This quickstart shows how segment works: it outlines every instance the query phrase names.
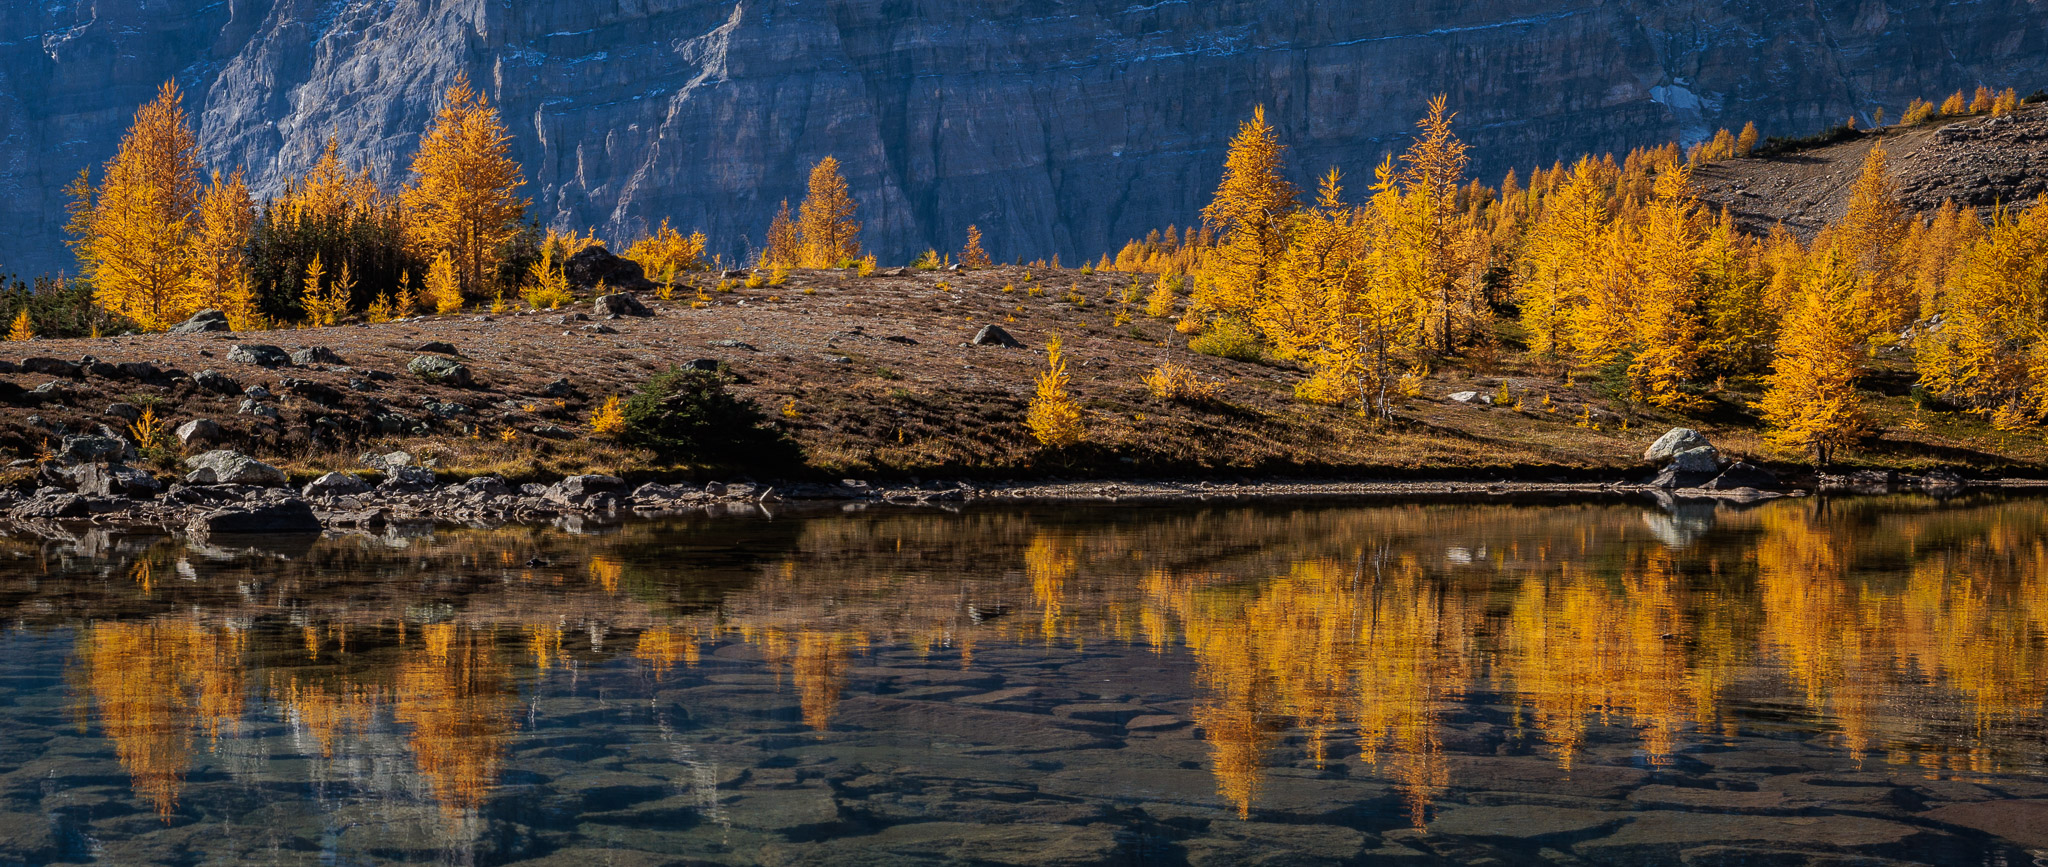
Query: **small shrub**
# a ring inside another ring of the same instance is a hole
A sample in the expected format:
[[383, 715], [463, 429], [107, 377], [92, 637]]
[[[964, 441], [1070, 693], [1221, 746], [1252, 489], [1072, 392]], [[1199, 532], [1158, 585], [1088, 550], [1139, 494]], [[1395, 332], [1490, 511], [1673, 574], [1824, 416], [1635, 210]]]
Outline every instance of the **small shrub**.
[[780, 463], [798, 458], [794, 443], [767, 425], [767, 419], [753, 403], [730, 393], [731, 376], [722, 364], [716, 371], [675, 367], [650, 379], [626, 402], [623, 411], [626, 443], [650, 448], [666, 461], [697, 463]]
[[869, 254], [861, 259], [857, 264], [857, 272], [859, 277], [869, 277], [873, 275], [877, 269], [877, 258], [873, 254]]
[[590, 419], [590, 428], [593, 435], [606, 436], [616, 436], [624, 432], [627, 426], [620, 398], [612, 395], [594, 411]]
[[754, 271], [749, 275], [744, 284], [747, 289], [758, 289], [767, 284], [767, 277], [759, 271]]
[[927, 249], [917, 260], [912, 263], [913, 268], [923, 271], [937, 271], [941, 266], [940, 256], [935, 249]]
[[1256, 335], [1243, 324], [1231, 319], [1224, 319], [1215, 323], [1205, 332], [1190, 341], [1189, 348], [1201, 354], [1234, 360], [1255, 362], [1263, 360], [1264, 353]]
[[1159, 276], [1146, 300], [1146, 315], [1156, 318], [1162, 318], [1172, 314], [1181, 286], [1181, 279], [1175, 275], [1163, 273]]
[[1142, 379], [1152, 397], [1160, 399], [1188, 402], [1206, 402], [1214, 399], [1219, 391], [1219, 384], [1202, 382], [1192, 368], [1174, 363], [1165, 363], [1156, 367]]

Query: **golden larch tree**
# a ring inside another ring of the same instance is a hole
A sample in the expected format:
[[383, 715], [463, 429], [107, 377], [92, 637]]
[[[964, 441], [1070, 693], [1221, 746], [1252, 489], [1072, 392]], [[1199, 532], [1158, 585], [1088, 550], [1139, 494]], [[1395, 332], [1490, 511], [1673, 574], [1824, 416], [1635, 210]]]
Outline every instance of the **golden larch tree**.
[[1192, 300], [1192, 310], [1234, 317], [1250, 317], [1268, 282], [1273, 278], [1288, 248], [1287, 222], [1298, 207], [1296, 189], [1283, 178], [1283, 148], [1261, 105], [1249, 120], [1242, 123], [1226, 157], [1224, 175], [1209, 205], [1202, 212], [1204, 231], [1218, 238], [1216, 248], [1208, 254]]
[[1861, 332], [1863, 318], [1856, 309], [1858, 279], [1838, 255], [1831, 252], [1821, 254], [1803, 285], [1800, 299], [1783, 323], [1766, 392], [1758, 407], [1766, 427], [1766, 440], [1777, 447], [1809, 454], [1818, 465], [1826, 466], [1839, 448], [1856, 443], [1868, 429], [1868, 417], [1854, 383], [1865, 367], [1866, 354]]
[[191, 312], [187, 298], [193, 267], [189, 245], [201, 192], [201, 172], [196, 157], [196, 142], [175, 84], [165, 83], [154, 100], [140, 109], [95, 190], [84, 173], [71, 188], [71, 242], [84, 276], [93, 284], [95, 301], [105, 309], [128, 317], [147, 330], [159, 330], [179, 321]]
[[1920, 384], [1932, 393], [1965, 408], [1989, 415], [1998, 428], [2010, 429], [2048, 417], [2048, 199], [2042, 199], [2018, 215], [2002, 213], [1958, 254], [1936, 311], [1941, 323], [1914, 342]]
[[759, 257], [758, 266], [769, 268], [780, 266], [795, 267], [801, 254], [801, 242], [797, 224], [793, 217], [788, 200], [783, 199], [778, 211], [771, 221], [764, 246]]
[[1066, 367], [1061, 340], [1055, 332], [1047, 341], [1048, 369], [1039, 375], [1035, 393], [1028, 407], [1026, 422], [1028, 430], [1040, 444], [1055, 448], [1069, 446], [1079, 442], [1084, 434], [1080, 407], [1068, 393], [1069, 376]]
[[5, 339], [11, 342], [20, 342], [32, 340], [35, 336], [28, 309], [24, 306], [13, 320]]
[[827, 156], [814, 165], [808, 179], [807, 195], [799, 207], [798, 228], [800, 252], [796, 266], [812, 268], [829, 268], [861, 257], [861, 250], [858, 238], [861, 224], [855, 220], [857, 208], [835, 157]]
[[1409, 255], [1415, 256], [1429, 308], [1423, 334], [1429, 349], [1448, 352], [1463, 333], [1471, 331], [1482, 312], [1474, 285], [1464, 279], [1469, 261], [1467, 224], [1458, 206], [1458, 195], [1469, 159], [1468, 148], [1451, 130], [1455, 114], [1447, 110], [1447, 96], [1440, 94], [1429, 101], [1427, 114], [1417, 122], [1418, 136], [1400, 158], [1399, 180], [1404, 196], [1415, 201], [1411, 208], [1418, 217], [1408, 240]]
[[1859, 296], [1856, 306], [1865, 320], [1863, 337], [1871, 342], [1896, 334], [1917, 316], [1919, 303], [1910, 275], [1896, 261], [1909, 224], [1888, 166], [1888, 153], [1880, 142], [1869, 151], [1842, 218], [1825, 229], [1815, 242], [1815, 248], [1831, 250], [1857, 280]]
[[976, 225], [969, 225], [966, 234], [966, 242], [959, 257], [959, 264], [964, 269], [977, 270], [993, 267], [993, 262], [981, 245], [982, 234]]
[[1697, 204], [1690, 182], [1690, 166], [1676, 164], [1661, 171], [1655, 182], [1655, 200], [1642, 208], [1637, 219], [1640, 229], [1638, 310], [1637, 341], [1627, 373], [1634, 398], [1664, 409], [1687, 411], [1698, 408], [1700, 399], [1682, 389], [1697, 376], [1702, 356], [1701, 342], [1704, 330], [1698, 256], [1703, 230], [1697, 215]]
[[196, 309], [218, 309], [227, 315], [231, 327], [239, 331], [258, 327], [258, 314], [252, 292], [248, 248], [255, 225], [255, 208], [242, 174], [239, 170], [225, 180], [216, 172], [199, 203], [198, 227], [191, 240], [192, 269], [188, 303]]
[[1594, 161], [1584, 157], [1572, 168], [1569, 180], [1548, 198], [1545, 208], [1525, 237], [1516, 280], [1521, 307], [1521, 317], [1530, 350], [1543, 358], [1564, 359], [1574, 354], [1570, 328], [1576, 310], [1585, 303], [1592, 283], [1596, 277], [1607, 224], [1607, 185]]
[[528, 202], [516, 195], [524, 183], [519, 165], [510, 156], [511, 137], [487, 97], [473, 89], [465, 76], [447, 90], [437, 119], [424, 135], [411, 167], [414, 180], [403, 192], [410, 239], [424, 258], [432, 259], [445, 252], [450, 257], [457, 286], [464, 295], [480, 295], [496, 281], [507, 243], [515, 236]]

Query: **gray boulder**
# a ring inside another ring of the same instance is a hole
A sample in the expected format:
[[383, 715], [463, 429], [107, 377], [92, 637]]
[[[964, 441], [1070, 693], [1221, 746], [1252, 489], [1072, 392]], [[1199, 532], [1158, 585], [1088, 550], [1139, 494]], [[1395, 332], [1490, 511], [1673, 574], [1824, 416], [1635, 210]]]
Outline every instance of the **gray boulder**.
[[1673, 428], [1656, 440], [1643, 454], [1643, 460], [1652, 463], [1662, 463], [1676, 457], [1679, 453], [1712, 445], [1705, 437], [1695, 430], [1684, 428]]
[[198, 517], [191, 522], [190, 528], [194, 533], [219, 534], [317, 533], [323, 529], [310, 504], [303, 499], [286, 499], [273, 502], [231, 505]]
[[15, 507], [9, 514], [17, 519], [54, 520], [72, 520], [88, 518], [92, 513], [88, 499], [77, 494], [67, 493], [51, 493], [39, 495]]
[[83, 374], [84, 367], [79, 363], [51, 357], [27, 357], [19, 363], [19, 371], [23, 373], [33, 373], [70, 378], [80, 378]]
[[127, 440], [112, 436], [68, 436], [63, 439], [57, 456], [66, 464], [105, 463], [118, 463], [128, 459], [133, 447]]
[[117, 417], [124, 421], [132, 423], [141, 418], [143, 410], [131, 403], [123, 402], [116, 402], [106, 407], [105, 414]]
[[290, 357], [293, 364], [302, 366], [315, 364], [332, 365], [344, 365], [345, 361], [336, 353], [326, 347], [316, 346], [302, 348], [291, 353]]
[[162, 484], [148, 472], [124, 465], [85, 464], [73, 469], [70, 474], [78, 494], [96, 497], [124, 497], [134, 499], [147, 499], [155, 496], [162, 488]]
[[590, 289], [602, 282], [608, 288], [637, 291], [650, 291], [656, 287], [637, 262], [617, 256], [600, 244], [585, 248], [564, 262], [564, 276], [571, 285], [580, 289]]
[[186, 483], [196, 485], [231, 484], [273, 487], [284, 485], [287, 481], [286, 474], [278, 468], [232, 450], [216, 450], [185, 459], [185, 465], [192, 471], [186, 475]]
[[653, 312], [632, 295], [625, 293], [616, 293], [597, 297], [594, 301], [594, 312], [599, 315], [639, 317], [652, 317]]
[[431, 383], [461, 387], [472, 385], [473, 379], [470, 368], [450, 358], [436, 355], [422, 355], [413, 359], [408, 365], [408, 371], [426, 381]]
[[188, 447], [216, 444], [224, 440], [224, 432], [218, 424], [208, 419], [193, 419], [177, 427], [174, 432], [180, 443]]
[[390, 493], [415, 493], [431, 490], [436, 484], [433, 471], [423, 467], [399, 467], [388, 472], [385, 480], [378, 485], [378, 490]]
[[1024, 348], [1023, 344], [1017, 340], [999, 325], [989, 324], [980, 329], [971, 341], [973, 345], [982, 346], [995, 346], [1003, 348], [1016, 349]]
[[615, 495], [622, 494], [626, 489], [626, 484], [622, 479], [607, 475], [589, 474], [568, 477], [549, 487], [545, 498], [552, 502], [567, 505], [582, 505], [597, 494], [606, 493]]
[[384, 454], [366, 453], [360, 457], [358, 462], [365, 466], [382, 472], [388, 475], [398, 469], [412, 465], [413, 457], [410, 453], [403, 451], [394, 451]]
[[292, 357], [281, 348], [273, 345], [259, 344], [236, 344], [230, 348], [226, 359], [231, 362], [252, 364], [268, 368], [284, 367], [292, 365]]
[[1709, 445], [1681, 451], [1671, 459], [1670, 465], [1681, 472], [1696, 473], [1717, 473], [1721, 471], [1721, 460], [1718, 451]]
[[415, 352], [440, 354], [454, 356], [460, 355], [456, 347], [449, 343], [442, 341], [431, 341], [417, 346]]
[[198, 312], [183, 322], [171, 328], [169, 333], [182, 334], [216, 332], [227, 332], [233, 330], [224, 312], [216, 309], [206, 309]]
[[329, 472], [317, 478], [303, 489], [302, 493], [308, 497], [334, 497], [359, 495], [371, 491], [371, 486], [361, 478], [351, 473], [337, 472]]
[[466, 500], [482, 500], [511, 495], [511, 490], [501, 478], [494, 476], [479, 476], [467, 480], [448, 489], [452, 493]]
[[193, 382], [201, 391], [224, 395], [234, 395], [241, 394], [243, 390], [242, 386], [232, 378], [215, 370], [208, 369], [201, 371], [193, 376]]

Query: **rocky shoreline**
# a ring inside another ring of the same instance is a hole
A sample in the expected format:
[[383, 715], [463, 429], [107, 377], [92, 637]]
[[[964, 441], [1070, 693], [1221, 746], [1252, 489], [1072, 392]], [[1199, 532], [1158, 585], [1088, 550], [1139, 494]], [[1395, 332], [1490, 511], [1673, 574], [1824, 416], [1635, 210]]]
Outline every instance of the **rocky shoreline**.
[[614, 475], [573, 475], [550, 484], [512, 484], [490, 475], [445, 484], [406, 452], [362, 455], [363, 473], [330, 472], [301, 487], [291, 486], [284, 471], [237, 452], [222, 449], [185, 459], [189, 473], [168, 485], [133, 465], [129, 443], [114, 437], [68, 437], [61, 452], [40, 466], [34, 492], [0, 488], [0, 531], [40, 536], [66, 535], [66, 525], [214, 534], [303, 534], [334, 530], [375, 530], [401, 524], [492, 526], [616, 522], [627, 518], [700, 513], [727, 514], [834, 506], [957, 507], [972, 503], [1049, 504], [1169, 504], [1213, 501], [1641, 496], [1666, 504], [1706, 501], [1740, 505], [1814, 493], [1884, 494], [1915, 491], [1944, 497], [1970, 489], [2026, 490], [2048, 484], [2022, 480], [1972, 480], [1941, 470], [1920, 475], [1869, 470], [1783, 482], [1768, 469], [1720, 459], [1697, 433], [1680, 429], [1661, 438], [1644, 457], [1665, 467], [1648, 481], [1379, 481], [1272, 479], [1194, 480], [1048, 480], [985, 482], [922, 480], [875, 484], [860, 480], [783, 482], [631, 483]]

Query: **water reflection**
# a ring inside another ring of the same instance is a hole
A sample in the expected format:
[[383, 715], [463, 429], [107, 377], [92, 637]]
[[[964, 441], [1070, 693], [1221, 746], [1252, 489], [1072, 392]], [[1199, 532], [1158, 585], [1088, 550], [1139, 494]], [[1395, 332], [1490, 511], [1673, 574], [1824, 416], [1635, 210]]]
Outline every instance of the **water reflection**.
[[[1185, 660], [1188, 674], [1143, 693], [1075, 700], [1044, 718], [1101, 739], [1142, 713], [1166, 730], [1184, 713], [1218, 797], [1241, 820], [1265, 810], [1276, 767], [1384, 781], [1392, 795], [1383, 826], [1428, 830], [1447, 801], [1486, 787], [1485, 756], [1540, 756], [1558, 780], [1618, 762], [1656, 774], [1688, 774], [1687, 755], [1736, 747], [1754, 731], [1794, 732], [1864, 765], [1953, 774], [2038, 773], [2048, 681], [2048, 594], [2042, 585], [2048, 509], [2033, 501], [1948, 504], [1891, 499], [1780, 502], [1747, 511], [1671, 514], [1638, 506], [1406, 506], [1336, 509], [837, 515], [768, 522], [634, 524], [602, 537], [529, 530], [443, 532], [428, 538], [333, 537], [290, 557], [193, 549], [174, 539], [98, 539], [76, 545], [7, 541], [16, 578], [0, 596], [16, 635], [71, 635], [69, 690], [81, 722], [110, 745], [135, 797], [165, 823], [226, 809], [185, 797], [195, 767], [281, 725], [300, 765], [285, 770], [331, 810], [370, 796], [431, 807], [442, 839], [484, 840], [547, 775], [596, 753], [567, 748], [533, 759], [555, 712], [602, 742], [620, 707], [652, 708], [635, 738], [685, 769], [671, 785], [690, 823], [727, 820], [718, 773], [680, 733], [734, 707], [787, 693], [809, 744], [859, 743], [879, 726], [875, 700], [862, 698], [853, 724], [840, 717], [902, 660], [963, 673], [911, 697], [966, 707], [1018, 701], [977, 679], [979, 653], [1035, 651], [1046, 659]], [[1081, 689], [1052, 666], [1035, 689]], [[708, 704], [686, 697], [721, 684], [734, 685]], [[595, 706], [580, 683], [602, 683]], [[638, 680], [600, 679], [622, 667]]]

